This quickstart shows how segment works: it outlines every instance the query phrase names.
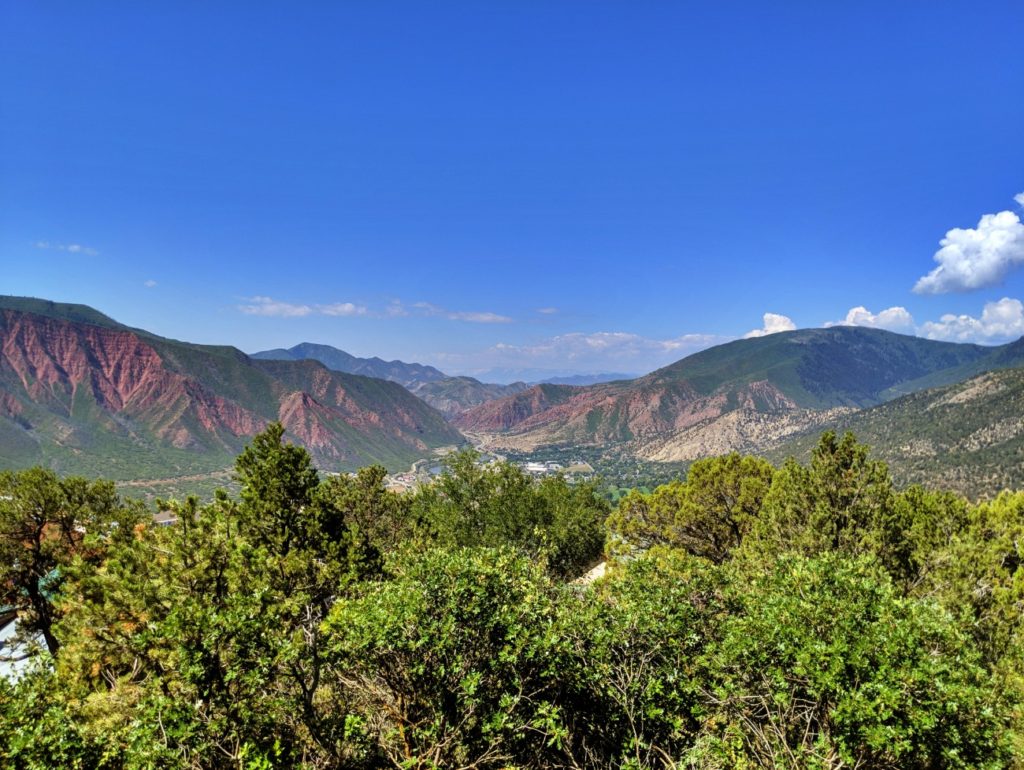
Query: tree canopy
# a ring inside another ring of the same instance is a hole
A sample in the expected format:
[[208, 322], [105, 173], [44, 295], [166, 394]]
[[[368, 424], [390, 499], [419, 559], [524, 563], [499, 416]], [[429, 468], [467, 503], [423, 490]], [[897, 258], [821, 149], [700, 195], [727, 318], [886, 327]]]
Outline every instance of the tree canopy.
[[[160, 502], [176, 523], [157, 527], [142, 504], [123, 499], [109, 482], [59, 477], [40, 468], [0, 475], [0, 585], [24, 632], [44, 639], [26, 674], [0, 682], [0, 765], [15, 768], [199, 769], [327, 768], [832, 768], [1013, 768], [1024, 754], [1024, 637], [1020, 541], [1024, 540], [1024, 492], [1010, 492], [976, 506], [942, 490], [895, 489], [886, 467], [852, 436], [823, 435], [809, 465], [789, 461], [780, 468], [738, 453], [694, 462], [687, 475], [645, 494], [634, 490], [612, 512], [593, 484], [531, 478], [509, 463], [486, 463], [473, 452], [455, 453], [438, 479], [410, 493], [391, 492], [381, 467], [323, 479], [304, 450], [288, 442], [281, 425], [272, 425], [246, 448], [235, 465], [240, 493]], [[591, 583], [578, 579], [604, 553], [608, 574]]]

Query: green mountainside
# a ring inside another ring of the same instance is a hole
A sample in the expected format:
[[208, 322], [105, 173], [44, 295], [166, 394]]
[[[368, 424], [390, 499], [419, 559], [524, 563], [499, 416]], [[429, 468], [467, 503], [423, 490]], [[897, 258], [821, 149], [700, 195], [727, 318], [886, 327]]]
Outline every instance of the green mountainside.
[[[490, 386], [467, 377], [448, 377], [432, 367], [352, 357], [329, 346], [298, 345], [281, 358], [253, 358], [232, 347], [201, 345], [168, 339], [126, 326], [87, 306], [0, 296], [0, 467], [42, 464], [65, 473], [102, 475], [127, 482], [189, 478], [199, 487], [224, 470], [252, 435], [277, 419], [325, 470], [348, 470], [375, 462], [397, 471], [439, 448], [462, 444], [465, 439], [445, 418], [482, 439], [485, 446], [521, 454], [560, 448], [667, 467], [734, 450], [765, 454], [777, 461], [790, 453], [803, 457], [823, 429], [852, 430], [891, 463], [900, 483], [926, 482], [956, 489], [973, 496], [1020, 482], [1024, 340], [996, 347], [940, 342], [871, 329], [849, 327], [803, 330], [737, 341], [706, 350], [635, 380], [592, 385]], [[373, 378], [334, 370], [312, 354], [343, 364], [346, 360], [386, 363], [393, 378]], [[426, 380], [401, 384], [393, 379], [401, 373]]]
[[[958, 383], [911, 394], [872, 408], [841, 417], [828, 426], [841, 432], [852, 431], [860, 441], [871, 446], [873, 455], [888, 462], [895, 479], [902, 484], [919, 484], [956, 490], [972, 498], [991, 495], [1002, 488], [1024, 488], [1024, 368], [987, 372]], [[788, 441], [766, 453], [769, 459], [779, 462], [789, 455], [804, 461], [818, 440], [818, 429]]]
[[460, 429], [484, 436], [488, 447], [531, 453], [551, 446], [610, 447], [617, 456], [632, 456], [648, 462], [678, 463], [732, 451], [761, 452], [800, 432], [820, 430], [844, 411], [874, 406], [908, 391], [952, 383], [979, 372], [1024, 365], [1024, 342], [992, 347], [936, 341], [860, 327], [837, 327], [786, 332], [736, 341], [704, 350], [636, 380], [561, 390], [556, 399], [538, 387], [473, 409], [455, 419]]
[[24, 312], [55, 319], [90, 324], [107, 328], [128, 330], [131, 329], [100, 312], [86, 305], [74, 303], [60, 303], [38, 298], [4, 295], [0, 295], [0, 309], [6, 309]]
[[685, 381], [700, 395], [709, 395], [724, 389], [757, 382], [768, 382], [801, 407], [822, 408], [845, 406], [866, 407], [884, 401], [894, 387], [926, 377], [950, 382], [961, 378], [962, 367], [990, 361], [996, 349], [977, 345], [936, 341], [870, 328], [841, 326], [822, 329], [806, 329], [735, 341], [701, 351], [639, 379], [638, 383], [652, 384]]

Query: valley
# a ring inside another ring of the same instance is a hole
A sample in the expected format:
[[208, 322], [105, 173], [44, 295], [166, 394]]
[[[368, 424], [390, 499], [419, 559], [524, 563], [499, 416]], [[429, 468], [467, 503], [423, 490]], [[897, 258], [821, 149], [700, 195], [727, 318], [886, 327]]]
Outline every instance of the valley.
[[382, 464], [407, 489], [431, 475], [407, 472], [410, 465], [432, 467], [439, 451], [468, 446], [522, 464], [585, 461], [612, 493], [635, 486], [649, 488], [683, 474], [695, 460], [735, 452], [765, 456], [778, 463], [789, 455], [804, 457], [823, 430], [853, 431], [890, 464], [897, 484], [938, 483], [977, 499], [1020, 481], [1019, 368], [1024, 366], [1024, 341], [992, 346], [939, 342], [873, 329], [846, 327], [792, 331], [714, 346], [639, 378], [584, 385], [540, 383], [489, 384], [420, 364], [357, 358], [330, 346], [307, 343], [248, 356], [236, 349], [175, 341], [122, 325], [90, 307], [2, 296], [0, 310], [0, 465], [14, 469], [40, 463], [62, 472], [103, 475], [147, 496], [203, 494], [233, 482], [224, 470], [247, 439], [276, 419], [326, 472], [350, 472], [363, 465]]

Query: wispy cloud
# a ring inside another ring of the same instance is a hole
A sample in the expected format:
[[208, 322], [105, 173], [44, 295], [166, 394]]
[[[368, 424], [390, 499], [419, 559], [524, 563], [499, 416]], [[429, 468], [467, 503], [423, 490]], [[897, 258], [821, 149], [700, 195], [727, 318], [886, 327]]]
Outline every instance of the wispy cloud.
[[385, 308], [383, 313], [384, 317], [390, 318], [405, 317], [409, 315], [409, 311], [404, 306], [400, 300], [395, 299], [390, 301]]
[[531, 357], [554, 357], [573, 360], [598, 354], [611, 360], [634, 358], [645, 353], [677, 353], [681, 351], [694, 351], [717, 343], [726, 339], [718, 335], [700, 334], [690, 334], [668, 339], [657, 339], [626, 332], [602, 332], [588, 333], [576, 332], [556, 336], [537, 344], [521, 346], [499, 343], [494, 350], [518, 353]]
[[558, 308], [552, 307], [546, 307], [542, 308], [538, 308], [536, 312], [543, 315], [553, 315], [559, 312]]
[[919, 329], [919, 335], [932, 339], [981, 343], [1008, 340], [1024, 335], [1024, 303], [1017, 299], [1005, 297], [997, 301], [986, 303], [979, 319], [965, 314], [961, 315], [949, 314], [943, 315], [938, 322], [926, 322]]
[[153, 288], [157, 286], [158, 282], [152, 279], [144, 281], [143, 285], [147, 288]]
[[295, 318], [316, 315], [339, 317], [364, 316], [369, 314], [368, 308], [349, 302], [339, 302], [327, 304], [298, 304], [281, 301], [265, 296], [255, 296], [248, 299], [246, 303], [237, 307], [241, 312], [248, 315], [289, 318]]
[[903, 306], [894, 306], [874, 314], [862, 305], [849, 309], [844, 320], [826, 322], [823, 326], [828, 327], [843, 325], [877, 328], [900, 332], [913, 332], [915, 327], [914, 320], [911, 314]]
[[304, 317], [313, 314], [314, 310], [311, 305], [301, 304], [294, 304], [276, 300], [266, 296], [256, 296], [249, 298], [248, 304], [239, 305], [238, 309], [243, 313], [249, 315], [292, 318], [297, 317]]
[[[976, 228], [956, 228], [949, 230], [940, 242], [940, 248], [933, 257], [938, 266], [917, 281], [913, 289], [917, 294], [937, 294], [969, 291], [999, 284], [1012, 269], [1024, 264], [1024, 226], [1016, 213], [1006, 210], [993, 214], [982, 215]], [[1013, 196], [1018, 205], [1024, 206], [1024, 192]]]
[[491, 312], [469, 311], [452, 311], [428, 302], [415, 302], [412, 307], [427, 316], [440, 317], [455, 321], [490, 324], [503, 323], [510, 323], [514, 320], [510, 317]]
[[474, 311], [453, 311], [429, 302], [417, 302], [407, 306], [399, 300], [391, 300], [383, 308], [373, 309], [364, 305], [351, 302], [317, 303], [294, 303], [280, 300], [267, 296], [260, 295], [248, 298], [244, 303], [237, 306], [241, 312], [248, 315], [290, 318], [313, 316], [391, 318], [399, 318], [414, 315], [445, 318], [449, 320], [485, 324], [501, 324], [513, 322], [512, 318], [492, 312]]
[[322, 315], [342, 317], [361, 316], [366, 316], [369, 312], [365, 306], [355, 304], [350, 302], [339, 302], [330, 304], [314, 306], [314, 311]]
[[672, 338], [659, 339], [626, 332], [572, 332], [525, 344], [499, 343], [484, 350], [471, 353], [444, 353], [434, 356], [440, 365], [455, 370], [471, 372], [495, 368], [538, 369], [569, 372], [650, 371], [705, 348], [728, 341], [732, 338], [711, 334], [687, 334]]
[[763, 327], [759, 329], [755, 329], [750, 331], [744, 335], [744, 339], [764, 336], [780, 332], [796, 330], [796, 326], [792, 319], [784, 315], [767, 312], [763, 314]]
[[87, 256], [97, 256], [100, 252], [93, 248], [76, 243], [64, 244], [41, 240], [34, 242], [33, 246], [38, 249], [49, 250], [63, 251], [74, 254], [79, 254]]

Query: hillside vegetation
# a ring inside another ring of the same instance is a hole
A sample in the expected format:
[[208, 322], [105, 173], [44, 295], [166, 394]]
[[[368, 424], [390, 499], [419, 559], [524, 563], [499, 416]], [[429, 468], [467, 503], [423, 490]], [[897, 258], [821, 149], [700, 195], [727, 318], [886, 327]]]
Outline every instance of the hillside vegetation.
[[[805, 465], [790, 459], [780, 467], [738, 453], [694, 463], [687, 476], [644, 494], [634, 491], [612, 512], [591, 485], [532, 479], [508, 464], [481, 465], [473, 453], [452, 454], [442, 477], [413, 494], [386, 491], [381, 467], [322, 480], [304, 449], [284, 443], [282, 425], [271, 424], [234, 463], [241, 490], [200, 507], [194, 499], [163, 504], [178, 520], [172, 526], [152, 527], [145, 507], [118, 497], [109, 482], [59, 477], [42, 468], [0, 475], [0, 599], [16, 608], [22, 633], [42, 640], [17, 681], [0, 680], [0, 764], [27, 769], [88, 767], [103, 770], [155, 768], [613, 768], [972, 769], [1020, 768], [1024, 749], [1024, 622], [1020, 610], [1024, 493], [1011, 492], [976, 506], [949, 492], [894, 487], [887, 468], [851, 436], [822, 435]], [[602, 553], [610, 559], [604, 578], [577, 580]]]
[[[898, 484], [922, 484], [954, 490], [972, 498], [995, 495], [1000, 489], [1024, 487], [1024, 369], [1009, 369], [981, 374], [962, 382], [905, 396], [871, 409], [842, 416], [829, 424], [837, 430], [853, 432], [873, 449], [874, 454], [888, 462]], [[777, 462], [789, 455], [807, 458], [818, 437], [810, 432], [784, 443], [766, 454]]]

